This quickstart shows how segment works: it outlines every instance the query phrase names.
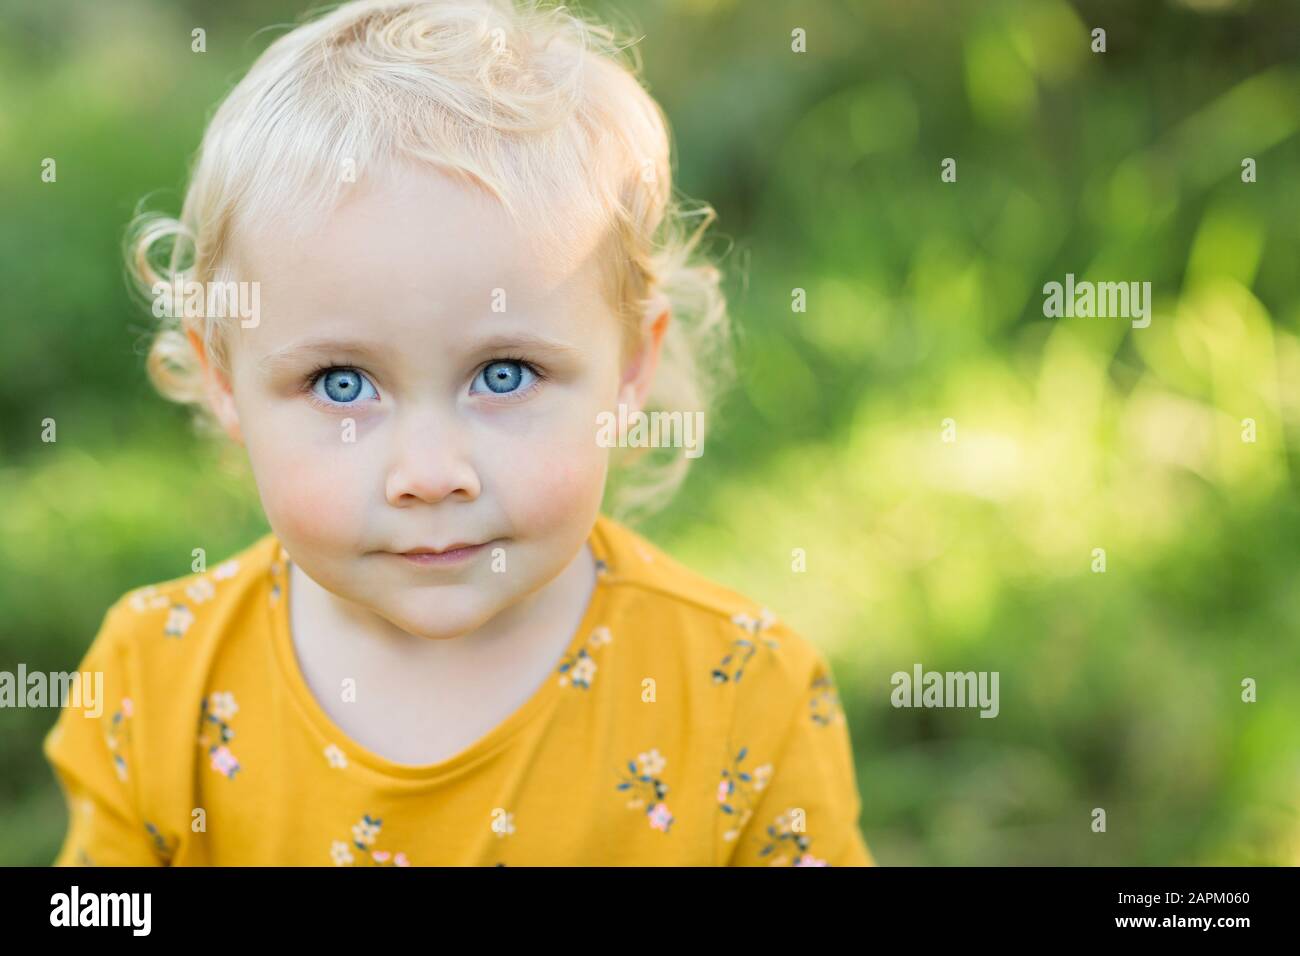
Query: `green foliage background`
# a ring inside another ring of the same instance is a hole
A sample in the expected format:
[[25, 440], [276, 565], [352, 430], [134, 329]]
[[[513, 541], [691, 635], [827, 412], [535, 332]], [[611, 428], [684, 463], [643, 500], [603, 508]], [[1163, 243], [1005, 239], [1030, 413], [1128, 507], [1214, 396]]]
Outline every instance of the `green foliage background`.
[[[719, 210], [715, 241], [741, 337], [739, 385], [712, 424], [709, 447], [676, 503], [640, 529], [688, 564], [767, 604], [831, 654], [854, 740], [867, 843], [884, 864], [1275, 864], [1300, 863], [1300, 513], [1296, 476], [1300, 438], [1300, 6], [1230, 0], [1070, 3], [1059, 0], [763, 0], [590, 3], [638, 27], [648, 83], [674, 123], [680, 190]], [[122, 231], [140, 198], [175, 213], [207, 115], [268, 42], [306, 7], [279, 0], [1, 3], [0, 23], [0, 670], [75, 669], [107, 606], [128, 589], [186, 573], [196, 543], [214, 557], [238, 551], [266, 529], [250, 479], [228, 470], [189, 432], [184, 412], [153, 395], [142, 371], [150, 317], [129, 302], [119, 254]], [[0, 710], [0, 864], [47, 864], [63, 834], [65, 805], [39, 748], [54, 711]], [[892, 708], [890, 675], [920, 662], [926, 669], [1000, 672], [1001, 714]], [[1079, 279], [1152, 281], [1153, 323], [1042, 317], [1042, 286], [1072, 271]], [[958, 159], [958, 182], [940, 183], [942, 158]], [[1107, 52], [1089, 51], [1092, 27], [1107, 28]], [[40, 182], [43, 158], [57, 158], [58, 183]], [[1107, 809], [1108, 832], [1090, 832], [1092, 808]], [[793, 28], [807, 30], [808, 53], [789, 51]], [[207, 29], [207, 53], [190, 52], [193, 27]], [[1258, 183], [1241, 182], [1243, 158], [1258, 161]], [[791, 573], [792, 548], [806, 549], [807, 573]], [[1240, 701], [1245, 677], [1258, 681], [1258, 703]], [[43, 419], [56, 419], [58, 443], [41, 442]], [[1107, 573], [1090, 571], [1096, 547], [1107, 549]], [[807, 312], [791, 311], [793, 288], [807, 290]], [[1242, 419], [1256, 421], [1257, 442], [1242, 442]], [[949, 417], [958, 441], [939, 440]]]

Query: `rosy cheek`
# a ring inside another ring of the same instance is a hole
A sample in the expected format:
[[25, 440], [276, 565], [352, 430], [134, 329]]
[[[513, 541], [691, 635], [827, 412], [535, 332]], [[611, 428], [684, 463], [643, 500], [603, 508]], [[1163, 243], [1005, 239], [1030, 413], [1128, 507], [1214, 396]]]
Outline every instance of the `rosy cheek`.
[[349, 473], [345, 462], [332, 461], [333, 455], [321, 455], [282, 441], [273, 441], [250, 449], [264, 509], [271, 524], [285, 540], [328, 547], [331, 542], [354, 540], [359, 533], [359, 509], [355, 492], [356, 478]]
[[544, 462], [532, 471], [527, 485], [518, 486], [511, 512], [522, 528], [535, 533], [564, 528], [567, 524], [586, 517], [598, 506], [603, 487], [603, 471], [604, 451], [594, 446], [594, 441], [589, 445], [572, 446], [568, 449], [554, 448]]

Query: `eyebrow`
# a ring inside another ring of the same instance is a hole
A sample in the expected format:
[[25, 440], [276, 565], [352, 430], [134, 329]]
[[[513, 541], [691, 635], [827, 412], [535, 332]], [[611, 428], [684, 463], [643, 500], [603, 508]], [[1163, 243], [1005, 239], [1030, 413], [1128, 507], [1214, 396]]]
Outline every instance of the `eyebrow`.
[[[385, 356], [382, 349], [362, 340], [323, 338], [295, 343], [270, 353], [258, 361], [258, 369], [267, 372], [291, 365], [302, 355], [329, 353], [375, 361]], [[477, 354], [509, 349], [518, 349], [552, 354], [558, 356], [576, 356], [582, 354], [580, 349], [536, 334], [520, 332], [495, 334], [472, 343], [472, 351]]]

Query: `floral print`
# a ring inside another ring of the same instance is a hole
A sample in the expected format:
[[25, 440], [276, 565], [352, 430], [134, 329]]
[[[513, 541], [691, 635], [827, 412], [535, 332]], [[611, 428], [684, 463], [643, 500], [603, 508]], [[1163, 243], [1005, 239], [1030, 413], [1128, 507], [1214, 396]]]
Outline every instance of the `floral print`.
[[280, 577], [282, 568], [281, 562], [277, 560], [270, 564], [271, 587], [269, 600], [272, 605], [277, 604], [281, 595]]
[[160, 862], [164, 865], [169, 865], [179, 843], [179, 838], [174, 837], [170, 839], [164, 836], [161, 832], [153, 823], [145, 821], [144, 826], [149, 835], [153, 849]]
[[[576, 840], [597, 864], [610, 847], [588, 847], [580, 833], [622, 829], [637, 838], [626, 845], [635, 862], [722, 863], [816, 866], [858, 858], [843, 851], [842, 814], [828, 811], [850, 795], [800, 789], [798, 750], [771, 749], [782, 740], [812, 747], [838, 746], [836, 736], [810, 731], [845, 721], [836, 685], [823, 666], [798, 689], [787, 678], [808, 672], [812, 654], [769, 610], [743, 600], [727, 605], [667, 580], [676, 568], [625, 543], [610, 558], [595, 559], [609, 600], [556, 666], [548, 692], [561, 701], [569, 739], [603, 739], [614, 745], [595, 780], [577, 781], [564, 760], [517, 790], [518, 778], [491, 778], [487, 760], [468, 826], [457, 835], [363, 796], [379, 792], [366, 750], [327, 725], [294, 737], [291, 766], [304, 767], [303, 792], [355, 792], [361, 799], [330, 821], [330, 801], [265, 806], [268, 826], [285, 813], [309, 813], [320, 828], [307, 846], [285, 849], [292, 861], [341, 866], [410, 866], [435, 860], [503, 866], [560, 858], [555, 841]], [[208, 638], [215, 626], [285, 636], [292, 564], [277, 543], [257, 553], [257, 565], [231, 560], [179, 583], [138, 589], [123, 602], [143, 615], [126, 626], [152, 634], [155, 652], [195, 676], [206, 672]], [[277, 723], [279, 702], [258, 682], [225, 684], [220, 676], [203, 689], [198, 725], [157, 720], [181, 748], [196, 747], [221, 784], [200, 770], [198, 791], [215, 787], [241, 804], [266, 783], [284, 767], [265, 764], [255, 741]], [[154, 680], [113, 707], [111, 696], [88, 738], [58, 744], [56, 753], [93, 741], [101, 762], [106, 751], [120, 780], [140, 775], [141, 737], [133, 740], [133, 700], [149, 715]], [[659, 663], [675, 664], [688, 660], [690, 691], [648, 708], [637, 702], [636, 681]], [[604, 789], [595, 819], [557, 821], [541, 811], [553, 809], [557, 789], [590, 784]], [[205, 838], [214, 855], [226, 860], [260, 858], [257, 850], [244, 844], [256, 834], [219, 827]], [[143, 821], [137, 839], [163, 862], [174, 861], [187, 834], [172, 836], [165, 826]], [[108, 833], [103, 820], [76, 828], [86, 846], [70, 848], [66, 859], [106, 855], [86, 834]], [[643, 566], [654, 569], [653, 585], [672, 605], [651, 606], [639, 584]], [[673, 742], [688, 731], [721, 735], [695, 753]], [[694, 692], [697, 682], [738, 684], [748, 674], [747, 690]], [[563, 754], [567, 743], [544, 750], [517, 749], [522, 763], [530, 753]], [[599, 698], [566, 690], [591, 691], [597, 675], [603, 680]], [[656, 744], [665, 742], [674, 766], [670, 793], [668, 761]], [[513, 773], [504, 753], [491, 772]], [[490, 834], [482, 833], [482, 809], [490, 809]], [[794, 713], [802, 727], [777, 727]], [[768, 756], [784, 764], [778, 780]], [[726, 744], [721, 736], [729, 726], [735, 733]], [[234, 748], [253, 762], [245, 768]], [[229, 646], [258, 647], [251, 639]], [[806, 816], [817, 833], [805, 833]], [[184, 641], [162, 641], [158, 632]], [[620, 649], [611, 647], [617, 629]]]
[[616, 789], [635, 791], [627, 804], [628, 809], [645, 808], [649, 824], [652, 829], [667, 833], [675, 819], [663, 801], [668, 792], [668, 787], [658, 776], [666, 766], [666, 760], [655, 748], [648, 752], [640, 754], [635, 761], [629, 761], [624, 779], [616, 785]]
[[336, 866], [356, 865], [359, 857], [360, 865], [405, 867], [411, 865], [405, 853], [374, 848], [382, 828], [382, 819], [365, 814], [358, 823], [353, 826], [351, 843], [338, 840], [332, 842], [330, 853], [331, 859]]
[[157, 585], [150, 585], [132, 592], [129, 598], [129, 603], [132, 609], [138, 613], [143, 613], [147, 610], [164, 608], [170, 605], [170, 598], [158, 592]]
[[193, 612], [185, 605], [177, 603], [171, 606], [167, 620], [164, 627], [164, 634], [169, 637], [181, 638], [194, 621]]
[[593, 651], [612, 642], [612, 638], [608, 627], [601, 626], [594, 629], [583, 646], [575, 653], [566, 655], [561, 661], [557, 669], [560, 676], [558, 681], [561, 686], [571, 685], [589, 690], [597, 668], [588, 648]]
[[133, 714], [133, 705], [130, 698], [123, 698], [119, 708], [112, 716], [106, 734], [107, 744], [113, 756], [113, 765], [119, 779], [125, 781], [128, 774], [127, 762], [123, 753], [130, 741], [130, 719]]
[[180, 588], [172, 588], [167, 592], [160, 591], [158, 585], [149, 585], [130, 593], [127, 603], [137, 614], [152, 610], [167, 609], [168, 613], [162, 630], [166, 637], [182, 638], [196, 619], [190, 606], [204, 603], [213, 599], [216, 594], [215, 582], [230, 579], [238, 573], [241, 563], [232, 557], [221, 564], [209, 575], [192, 575], [185, 585], [183, 592], [190, 604], [174, 600], [173, 596]]
[[845, 718], [839, 702], [837, 689], [831, 676], [827, 674], [815, 680], [812, 685], [813, 694], [810, 700], [810, 719], [816, 724], [823, 726], [844, 722]]
[[[816, 857], [807, 850], [812, 840], [802, 832], [795, 832], [792, 825], [796, 819], [796, 809], [792, 808], [778, 815], [766, 829], [766, 843], [757, 855], [764, 857], [781, 849], [789, 850], [790, 856], [783, 853], [773, 856], [769, 862], [771, 866], [791, 865], [796, 866], [828, 866], [827, 862]], [[803, 818], [800, 810], [798, 819]]]
[[202, 702], [198, 735], [198, 745], [207, 749], [213, 770], [232, 780], [241, 767], [237, 759], [226, 745], [234, 738], [234, 732], [229, 723], [239, 708], [232, 693], [218, 692], [204, 698]]
[[210, 578], [200, 577], [186, 587], [185, 593], [193, 603], [202, 603], [212, 598], [216, 592], [215, 586]]
[[757, 618], [740, 612], [730, 619], [748, 636], [735, 638], [732, 642], [731, 648], [711, 674], [714, 683], [738, 682], [741, 678], [745, 667], [756, 652], [760, 642], [772, 651], [779, 648], [778, 642], [766, 636], [759, 638], [760, 634], [774, 625], [778, 619], [767, 609], [763, 608]]
[[766, 788], [771, 779], [773, 768], [769, 762], [751, 770], [741, 768], [748, 754], [748, 747], [741, 747], [730, 767], [722, 770], [717, 792], [717, 799], [720, 811], [735, 818], [731, 826], [722, 834], [725, 841], [735, 840], [751, 818], [758, 794]]

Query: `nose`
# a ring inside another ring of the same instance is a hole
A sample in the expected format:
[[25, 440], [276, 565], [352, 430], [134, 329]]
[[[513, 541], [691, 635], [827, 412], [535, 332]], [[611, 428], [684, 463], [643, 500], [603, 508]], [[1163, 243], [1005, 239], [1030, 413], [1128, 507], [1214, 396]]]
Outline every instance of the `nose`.
[[386, 478], [386, 498], [391, 505], [401, 507], [420, 502], [435, 503], [451, 497], [471, 501], [481, 494], [481, 482], [471, 459], [468, 437], [453, 415], [436, 415], [432, 413], [407, 414], [397, 423], [394, 454]]

